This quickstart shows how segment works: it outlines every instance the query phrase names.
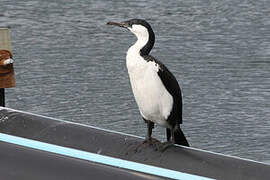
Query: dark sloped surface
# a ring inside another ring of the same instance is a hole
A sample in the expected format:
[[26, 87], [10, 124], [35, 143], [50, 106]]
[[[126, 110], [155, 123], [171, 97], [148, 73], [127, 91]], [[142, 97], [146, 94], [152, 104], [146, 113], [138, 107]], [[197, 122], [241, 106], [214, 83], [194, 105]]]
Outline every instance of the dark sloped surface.
[[265, 164], [217, 154], [203, 151], [195, 149], [177, 146], [171, 147], [164, 152], [156, 150], [155, 146], [151, 146], [146, 144], [141, 144], [143, 139], [136, 137], [95, 128], [57, 120], [49, 118], [8, 109], [0, 109], [0, 115], [1, 119], [0, 124], [0, 132], [28, 138], [59, 145], [87, 151], [100, 154], [152, 165], [188, 173], [218, 179], [242, 179], [247, 180], [255, 179], [266, 180], [270, 179], [270, 166]]

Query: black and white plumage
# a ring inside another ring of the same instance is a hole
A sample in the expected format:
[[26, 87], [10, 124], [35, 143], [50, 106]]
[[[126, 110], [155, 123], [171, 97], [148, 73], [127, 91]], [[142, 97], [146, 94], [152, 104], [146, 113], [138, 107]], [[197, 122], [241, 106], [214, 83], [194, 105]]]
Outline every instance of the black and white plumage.
[[167, 140], [177, 144], [188, 146], [189, 145], [180, 127], [182, 123], [182, 99], [181, 90], [177, 81], [171, 72], [167, 69], [165, 65], [151, 56], [149, 54], [155, 42], [155, 35], [150, 25], [145, 20], [139, 19], [133, 19], [119, 23], [113, 22], [106, 23], [109, 24], [125, 28], [132, 32], [137, 38], [137, 42], [128, 49], [126, 57], [126, 63], [133, 93], [141, 114], [147, 125], [148, 129], [146, 137], [146, 140], [151, 141], [152, 130], [155, 124], [166, 128], [167, 136]]

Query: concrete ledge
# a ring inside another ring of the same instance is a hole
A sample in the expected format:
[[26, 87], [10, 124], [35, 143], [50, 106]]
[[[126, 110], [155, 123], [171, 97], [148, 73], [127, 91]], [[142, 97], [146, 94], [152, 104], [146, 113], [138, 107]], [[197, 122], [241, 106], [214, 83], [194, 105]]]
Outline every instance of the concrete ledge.
[[[6, 108], [0, 108], [0, 132], [7, 134], [26, 138], [75, 149], [108, 156], [155, 166], [186, 173], [216, 179], [242, 179], [246, 180], [251, 179], [269, 179], [270, 175], [270, 165], [248, 160], [223, 155], [209, 152], [197, 149], [179, 146], [170, 147], [164, 152], [157, 151], [154, 147], [147, 145], [140, 145], [143, 140], [142, 138], [121, 133], [101, 129], [97, 128], [59, 120], [47, 117], [32, 114]], [[8, 148], [13, 149], [10, 146]]]

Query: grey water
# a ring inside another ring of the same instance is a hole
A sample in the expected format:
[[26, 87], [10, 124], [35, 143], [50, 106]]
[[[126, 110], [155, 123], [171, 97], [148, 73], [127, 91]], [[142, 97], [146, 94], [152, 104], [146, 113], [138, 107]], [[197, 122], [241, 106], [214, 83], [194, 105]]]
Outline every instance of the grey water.
[[[259, 161], [270, 164], [270, 19], [270, 1], [234, 0], [193, 0], [165, 1], [147, 0], [122, 1], [92, 0], [84, 1], [72, 0], [26, 0], [22, 1], [8, 0], [0, 0], [0, 27], [9, 27], [11, 32], [12, 45], [15, 62], [16, 88], [6, 89], [6, 99], [7, 107], [75, 122], [141, 136], [146, 134], [146, 126], [141, 118], [131, 91], [125, 63], [126, 50], [137, 40], [132, 34], [122, 29], [104, 25], [109, 21], [120, 21], [135, 18], [142, 18], [147, 20], [152, 26], [156, 35], [156, 43], [151, 54], [164, 63], [176, 77], [183, 91], [184, 107], [184, 120], [183, 129], [191, 145], [197, 148]], [[153, 136], [161, 140], [165, 140], [165, 130], [156, 126]]]

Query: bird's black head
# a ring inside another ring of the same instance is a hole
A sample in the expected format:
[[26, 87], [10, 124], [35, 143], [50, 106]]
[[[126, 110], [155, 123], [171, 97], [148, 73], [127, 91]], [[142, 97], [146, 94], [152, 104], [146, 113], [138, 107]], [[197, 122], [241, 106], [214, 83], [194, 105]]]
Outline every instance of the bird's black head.
[[140, 50], [140, 54], [143, 55], [148, 55], [153, 47], [153, 46], [155, 42], [155, 36], [153, 31], [149, 23], [142, 19], [131, 19], [131, 20], [120, 22], [121, 23], [115, 22], [110, 22], [106, 23], [109, 25], [113, 25], [121, 27], [126, 28], [132, 32], [134, 34], [135, 34], [138, 40], [145, 40], [146, 42], [146, 43]]

